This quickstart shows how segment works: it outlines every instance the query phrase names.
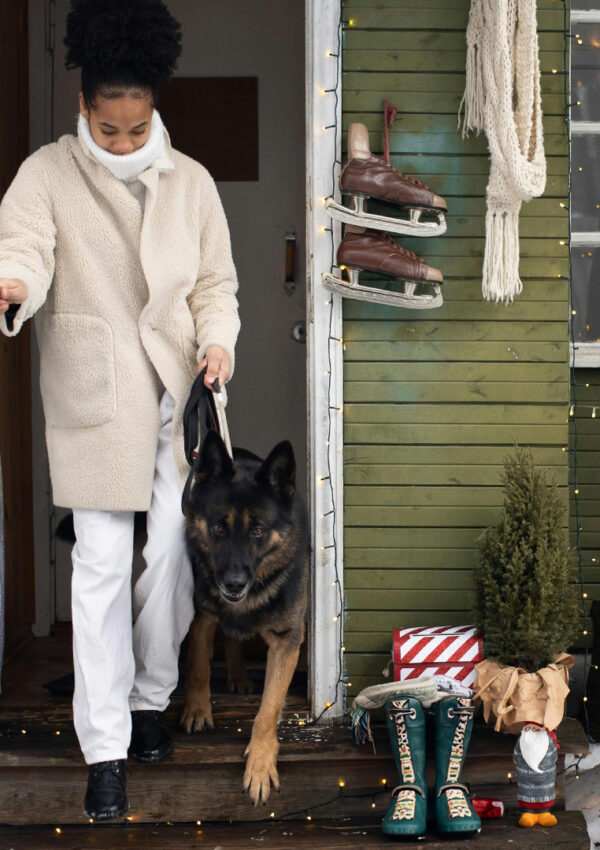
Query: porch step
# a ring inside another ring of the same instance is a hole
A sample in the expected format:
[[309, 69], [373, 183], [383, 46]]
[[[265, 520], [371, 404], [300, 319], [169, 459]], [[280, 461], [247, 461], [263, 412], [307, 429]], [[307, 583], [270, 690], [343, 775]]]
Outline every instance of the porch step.
[[[201, 846], [223, 850], [248, 850], [253, 847], [268, 850], [378, 850], [388, 849], [395, 844], [380, 833], [380, 818], [364, 817], [316, 822], [297, 821], [233, 824], [129, 826], [90, 825], [74, 827], [60, 827], [60, 834], [52, 827], [0, 827], [0, 846], [9, 850], [54, 850], [59, 847], [63, 850], [120, 850], [125, 847], [149, 850], [180, 850], [184, 848]], [[481, 834], [471, 843], [464, 840], [438, 839], [433, 832], [423, 841], [398, 844], [404, 848], [428, 848], [436, 850], [465, 850], [467, 844], [475, 850], [508, 850], [513, 847], [522, 850], [546, 850], [550, 846], [555, 850], [589, 850], [589, 840], [584, 819], [580, 812], [560, 812], [558, 825], [551, 829], [522, 829], [516, 826], [517, 815], [511, 812], [501, 819], [484, 821]]]
[[[184, 823], [224, 821], [243, 822], [260, 821], [271, 816], [320, 818], [383, 815], [388, 803], [389, 791], [397, 782], [385, 727], [375, 727], [376, 752], [369, 746], [355, 747], [349, 742], [347, 725], [320, 727], [306, 726], [307, 712], [302, 699], [289, 698], [279, 729], [281, 794], [273, 793], [266, 806], [253, 807], [240, 788], [244, 767], [243, 752], [250, 736], [251, 725], [260, 697], [221, 697], [215, 700], [216, 729], [193, 737], [177, 731], [174, 754], [163, 763], [146, 765], [128, 761], [128, 786], [132, 823]], [[49, 824], [81, 824], [87, 774], [71, 724], [70, 706], [65, 704], [36, 710], [0, 709], [0, 823], [16, 825]], [[516, 788], [506, 776], [513, 772], [512, 757], [514, 737], [496, 734], [487, 727], [476, 727], [463, 775], [475, 796], [498, 796], [508, 807], [516, 805]], [[586, 753], [587, 741], [579, 722], [567, 718], [558, 730], [561, 745], [558, 769], [558, 806], [562, 798], [562, 770], [565, 753]], [[175, 704], [166, 717], [175, 730], [181, 707]], [[434, 783], [434, 772], [430, 757], [427, 771], [429, 787]]]

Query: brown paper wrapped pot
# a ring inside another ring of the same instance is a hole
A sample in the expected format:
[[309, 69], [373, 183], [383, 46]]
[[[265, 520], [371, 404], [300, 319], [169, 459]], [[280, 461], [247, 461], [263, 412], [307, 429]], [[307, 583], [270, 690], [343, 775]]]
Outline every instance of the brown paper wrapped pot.
[[489, 723], [492, 716], [496, 718], [494, 727], [496, 731], [512, 734], [519, 734], [524, 724], [532, 721], [540, 724], [551, 730], [555, 729], [561, 721], [564, 713], [564, 703], [569, 691], [569, 670], [574, 664], [573, 656], [563, 653], [555, 657], [554, 662], [534, 673], [529, 673], [525, 669], [507, 666], [491, 659], [487, 659], [474, 665], [478, 675], [475, 698], [482, 701], [485, 721]]

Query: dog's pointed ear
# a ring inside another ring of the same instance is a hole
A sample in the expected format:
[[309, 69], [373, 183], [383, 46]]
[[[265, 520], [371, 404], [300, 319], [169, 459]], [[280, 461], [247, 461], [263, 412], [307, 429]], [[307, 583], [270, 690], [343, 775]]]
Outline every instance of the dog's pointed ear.
[[258, 482], [268, 485], [277, 493], [288, 500], [295, 494], [295, 459], [293, 449], [289, 441], [283, 441], [276, 445], [259, 469], [255, 477]]
[[235, 474], [234, 467], [221, 436], [214, 430], [209, 430], [200, 448], [199, 456], [196, 463], [195, 479], [198, 483], [223, 477], [231, 480]]

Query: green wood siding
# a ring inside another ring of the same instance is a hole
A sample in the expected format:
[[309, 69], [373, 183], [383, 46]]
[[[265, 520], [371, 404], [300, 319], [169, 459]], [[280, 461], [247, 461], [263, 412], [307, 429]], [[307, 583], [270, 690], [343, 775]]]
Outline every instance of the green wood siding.
[[[410, 311], [346, 301], [344, 307], [345, 379], [344, 395], [346, 658], [351, 693], [379, 680], [389, 654], [394, 626], [456, 624], [471, 622], [472, 570], [477, 556], [475, 542], [483, 527], [498, 520], [502, 497], [499, 481], [502, 460], [515, 443], [531, 446], [538, 464], [554, 473], [568, 501], [568, 315], [568, 264], [568, 227], [566, 211], [568, 155], [564, 122], [563, 75], [552, 70], [563, 70], [563, 8], [553, 0], [540, 0], [538, 14], [548, 181], [545, 196], [523, 207], [520, 224], [521, 272], [525, 291], [512, 306], [482, 303], [480, 278], [484, 244], [485, 195], [489, 166], [485, 136], [462, 139], [457, 129], [457, 110], [464, 89], [465, 33], [470, 0], [344, 0], [343, 95], [344, 145], [349, 122], [362, 122], [369, 128], [372, 151], [383, 152], [383, 97], [399, 108], [399, 115], [389, 134], [393, 165], [419, 178], [448, 200], [448, 233], [436, 239], [399, 238], [400, 243], [442, 270], [445, 278], [443, 307], [429, 311]], [[591, 517], [586, 526], [586, 542], [600, 541], [600, 521]], [[592, 511], [600, 500], [600, 479], [590, 495]], [[586, 462], [600, 457], [587, 446]]]

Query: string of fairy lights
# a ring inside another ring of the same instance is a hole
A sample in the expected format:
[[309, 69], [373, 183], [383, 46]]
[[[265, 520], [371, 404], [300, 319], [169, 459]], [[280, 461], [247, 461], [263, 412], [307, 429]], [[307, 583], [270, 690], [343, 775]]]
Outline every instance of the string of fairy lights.
[[[571, 459], [576, 551], [579, 591], [582, 602], [583, 621], [581, 635], [584, 639], [583, 644], [583, 687], [582, 704], [584, 725], [588, 739], [591, 738], [588, 708], [587, 682], [590, 666], [588, 646], [589, 626], [589, 617], [587, 607], [588, 594], [584, 587], [582, 540], [583, 529], [581, 516], [578, 449], [579, 445], [579, 425], [575, 414], [578, 409], [591, 409], [591, 417], [595, 420], [600, 404], [580, 404], [577, 399], [577, 388], [590, 386], [578, 380], [576, 370], [575, 324], [577, 312], [574, 306], [573, 293], [572, 238], [572, 219], [571, 210], [572, 200], [571, 133], [571, 110], [573, 106], [571, 99], [570, 55], [570, 42], [573, 37], [581, 44], [580, 35], [572, 35], [569, 4], [568, 0], [561, 0], [563, 7], [563, 69], [552, 69], [552, 73], [559, 73], [563, 74], [564, 118], [569, 155], [568, 182], [568, 202], [559, 204], [567, 213], [568, 229], [568, 282], [570, 307], [569, 326], [569, 340], [572, 353], [570, 360], [569, 405], [569, 422], [572, 434], [572, 443], [566, 449]], [[580, 758], [573, 766], [578, 779]], [[596, 558], [590, 560], [595, 563]]]
[[[343, 338], [335, 336], [333, 332], [334, 312], [334, 295], [330, 294], [326, 303], [329, 307], [327, 356], [328, 360], [327, 375], [328, 379], [327, 402], [327, 438], [326, 443], [327, 475], [317, 477], [317, 484], [328, 482], [328, 486], [331, 504], [329, 511], [322, 514], [321, 519], [330, 518], [331, 528], [331, 543], [321, 547], [325, 550], [331, 549], [335, 572], [335, 577], [331, 582], [336, 588], [338, 609], [333, 618], [339, 629], [339, 643], [340, 649], [337, 661], [337, 675], [332, 699], [326, 702], [312, 722], [316, 724], [340, 700], [340, 685], [347, 687], [352, 685], [345, 677], [344, 653], [345, 649], [343, 642], [345, 605], [339, 573], [337, 532], [337, 512], [331, 455], [332, 449], [332, 432], [334, 425], [334, 411], [340, 416], [344, 408], [339, 404], [332, 404], [333, 374], [333, 346], [343, 346]], [[339, 112], [342, 33], [344, 24], [350, 25], [354, 22], [344, 20], [341, 0], [340, 0], [336, 32], [336, 42], [335, 51], [327, 50], [327, 57], [335, 61], [335, 81], [332, 87], [322, 89], [322, 95], [333, 95], [334, 116], [331, 124], [324, 126], [324, 132], [331, 131], [334, 152], [331, 169], [331, 188], [329, 196], [335, 197], [341, 162], [337, 157], [339, 141]], [[331, 248], [331, 269], [336, 263], [336, 249], [334, 229], [332, 225], [321, 229], [323, 233], [329, 233]]]

